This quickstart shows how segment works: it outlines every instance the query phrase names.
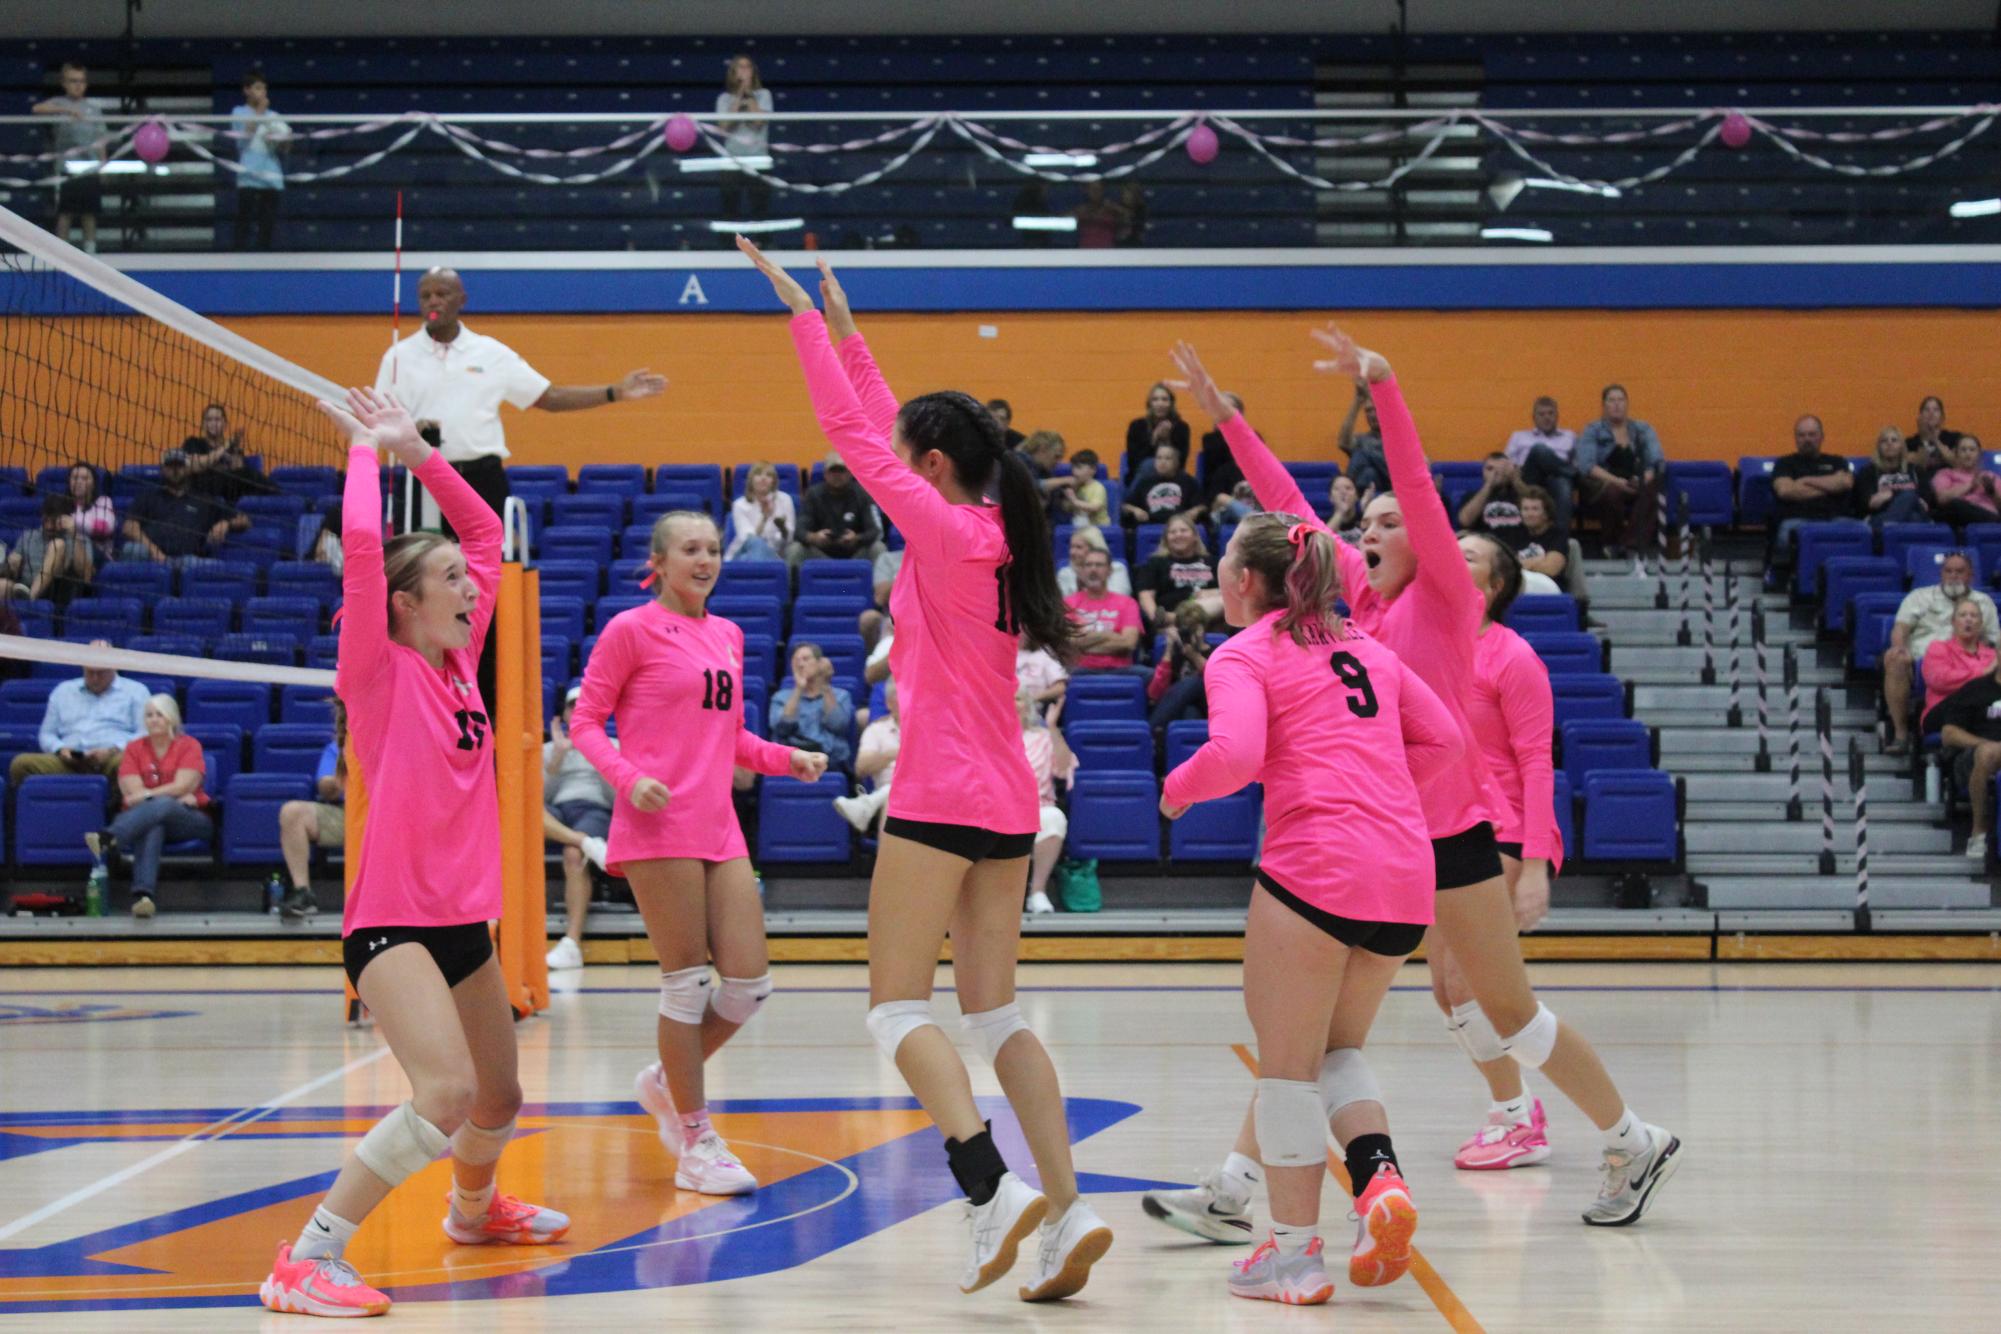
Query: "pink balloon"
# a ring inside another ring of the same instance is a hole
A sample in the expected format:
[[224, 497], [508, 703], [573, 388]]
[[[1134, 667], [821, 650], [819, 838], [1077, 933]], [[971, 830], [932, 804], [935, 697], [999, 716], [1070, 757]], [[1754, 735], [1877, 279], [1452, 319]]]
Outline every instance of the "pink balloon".
[[1731, 111], [1726, 115], [1719, 136], [1724, 144], [1732, 148], [1740, 148], [1748, 142], [1751, 136], [1751, 127], [1749, 121], [1741, 112]]
[[664, 129], [664, 137], [668, 147], [677, 152], [685, 152], [695, 144], [698, 136], [696, 124], [690, 116], [684, 113], [678, 113], [671, 117]]
[[150, 120], [141, 124], [134, 135], [134, 148], [138, 157], [149, 164], [161, 162], [169, 153], [169, 136], [165, 125], [157, 120]]
[[1218, 154], [1220, 145], [1216, 132], [1205, 123], [1200, 123], [1192, 130], [1185, 144], [1187, 156], [1198, 165], [1206, 165], [1213, 161]]

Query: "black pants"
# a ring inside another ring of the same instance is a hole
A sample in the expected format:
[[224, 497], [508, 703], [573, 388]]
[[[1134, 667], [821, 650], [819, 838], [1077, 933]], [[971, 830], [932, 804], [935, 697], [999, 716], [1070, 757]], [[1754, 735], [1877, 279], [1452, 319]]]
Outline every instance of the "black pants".
[[[232, 247], [239, 252], [252, 249], [267, 251], [272, 249], [275, 224], [282, 191], [259, 188], [238, 188]], [[253, 229], [256, 243], [251, 244]]]
[[757, 220], [765, 217], [771, 192], [771, 186], [761, 177], [730, 171], [720, 183], [722, 215], [725, 220]]
[[[503, 515], [504, 506], [511, 493], [503, 461], [497, 456], [483, 456], [464, 462], [451, 465], [497, 516]], [[495, 695], [497, 666], [495, 647], [495, 637], [498, 621], [497, 615], [489, 623], [479, 662], [478, 683], [481, 696], [491, 716], [497, 707]], [[456, 537], [449, 524], [445, 522], [443, 531]], [[486, 590], [489, 596], [498, 596], [496, 590]]]

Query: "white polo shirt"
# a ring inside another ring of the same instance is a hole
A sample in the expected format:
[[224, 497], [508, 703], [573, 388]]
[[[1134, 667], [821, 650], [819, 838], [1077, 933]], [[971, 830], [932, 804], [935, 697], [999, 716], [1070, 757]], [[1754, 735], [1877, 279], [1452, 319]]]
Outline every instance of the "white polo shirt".
[[535, 404], [552, 384], [503, 342], [474, 332], [462, 324], [450, 343], [438, 342], [424, 328], [394, 344], [382, 358], [375, 387], [379, 391], [392, 391], [414, 419], [437, 421], [442, 434], [441, 450], [448, 462], [462, 463], [481, 456], [508, 457], [499, 411], [503, 401], [523, 410]]

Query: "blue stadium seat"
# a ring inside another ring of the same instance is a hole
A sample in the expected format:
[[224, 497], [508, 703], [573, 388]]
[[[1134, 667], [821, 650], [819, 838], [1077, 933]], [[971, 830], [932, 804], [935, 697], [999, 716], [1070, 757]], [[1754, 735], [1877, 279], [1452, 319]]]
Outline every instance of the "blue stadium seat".
[[[1924, 522], [1920, 523], [1887, 523], [1880, 526], [1879, 533], [1882, 554], [1894, 560], [1900, 570], [1905, 568], [1905, 555], [1912, 547], [1924, 545], [1950, 547], [1956, 542], [1950, 525]], [[1974, 540], [1969, 537], [1969, 545]]]
[[1147, 716], [1145, 680], [1133, 673], [1080, 671], [1071, 675], [1065, 698], [1064, 719], [1066, 723], [1094, 720], [1144, 720]]
[[209, 560], [189, 561], [180, 569], [179, 588], [183, 598], [221, 600], [237, 606], [256, 594], [261, 573], [257, 566], [225, 560]]
[[1584, 781], [1585, 806], [1582, 853], [1585, 860], [1674, 863], [1679, 851], [1676, 783], [1670, 775], [1653, 771], [1598, 771], [1591, 772]]
[[12, 606], [17, 618], [22, 622], [24, 636], [40, 638], [52, 638], [54, 634], [54, 603], [45, 599], [15, 601]]
[[863, 673], [867, 653], [859, 634], [819, 636], [810, 638], [801, 635], [795, 625], [792, 638], [786, 649], [786, 661], [789, 665], [791, 655], [801, 643], [811, 642], [818, 646], [824, 656], [833, 662], [836, 675], [860, 678]]
[[0, 495], [16, 496], [25, 494], [29, 487], [29, 477], [26, 469], [21, 466], [0, 466]]
[[1575, 817], [1573, 792], [1568, 774], [1560, 769], [1553, 773], [1553, 805], [1566, 861], [1576, 855]]
[[[7, 767], [0, 765], [0, 865], [12, 864], [12, 849], [8, 834], [9, 830], [8, 817], [12, 809], [12, 803], [6, 775], [8, 771]], [[4, 485], [7, 480], [4, 476], [0, 476], [0, 485]], [[11, 765], [11, 757], [4, 757], [7, 765]]]
[[1768, 456], [1744, 456], [1738, 462], [1737, 503], [1737, 522], [1742, 527], [1765, 527], [1771, 525], [1776, 500], [1772, 488], [1772, 474], [1776, 459]]
[[1694, 528], [1728, 527], [1733, 523], [1735, 490], [1729, 465], [1718, 461], [1668, 462], [1667, 469], [1671, 524], [1678, 526], [1684, 517], [1683, 506], [1685, 501], [1687, 522]]
[[1857, 594], [1849, 610], [1849, 631], [1851, 639], [1850, 662], [1858, 671], [1874, 671], [1880, 667], [1882, 654], [1889, 644], [1896, 613], [1903, 599], [1902, 592], [1863, 592]]
[[1559, 725], [1571, 719], [1621, 719], [1627, 717], [1626, 685], [1620, 678], [1610, 673], [1553, 675], [1550, 680], [1555, 722]]
[[1181, 719], [1169, 723], [1167, 728], [1165, 754], [1167, 771], [1171, 771], [1187, 761], [1208, 740], [1208, 725], [1206, 720]]
[[145, 562], [120, 561], [102, 565], [96, 572], [95, 589], [100, 596], [137, 598], [152, 605], [172, 595], [172, 570], [164, 565]]
[[289, 684], [279, 688], [278, 721], [285, 724], [331, 727], [335, 695], [330, 687]]
[[184, 726], [184, 732], [202, 745], [205, 771], [203, 786], [213, 799], [218, 799], [227, 789], [229, 780], [242, 769], [244, 748], [244, 729], [235, 723], [191, 722]]
[[292, 465], [272, 468], [267, 476], [280, 492], [314, 498], [337, 495], [342, 487], [339, 472], [333, 467]]
[[[30, 665], [30, 678], [61, 680], [77, 677], [79, 669], [75, 665], [56, 662], [35, 662]], [[64, 636], [60, 642], [81, 646], [86, 646], [92, 642], [88, 637]]]
[[742, 692], [747, 727], [758, 736], [769, 739], [768, 706], [771, 689], [769, 681], [764, 677], [747, 673], [742, 685]]
[[601, 567], [612, 560], [612, 533], [608, 527], [565, 527], [551, 526], [541, 532], [536, 555], [543, 560], [574, 560], [593, 562]]
[[1165, 525], [1156, 523], [1142, 523], [1129, 530], [1131, 537], [1131, 546], [1122, 549], [1119, 542], [1119, 533], [1116, 527], [1107, 529], [1105, 534], [1112, 548], [1115, 557], [1124, 557], [1136, 574], [1139, 565], [1144, 564], [1161, 544], [1163, 538]]
[[585, 603], [577, 597], [553, 596], [544, 591], [539, 600], [541, 629], [546, 633], [562, 635], [573, 641], [580, 639], [585, 631]]
[[788, 567], [781, 561], [731, 561], [724, 564], [718, 577], [714, 595], [760, 595], [774, 598], [782, 605], [789, 603], [791, 596]]
[[574, 673], [574, 642], [564, 635], [545, 631], [540, 637], [541, 672], [544, 679], [566, 683]]
[[798, 597], [844, 598], [854, 605], [856, 612], [871, 605], [873, 593], [872, 562], [862, 558], [846, 559], [816, 559], [803, 562], [798, 569]]
[[258, 525], [274, 522], [280, 523], [287, 528], [296, 528], [297, 520], [307, 511], [307, 498], [294, 494], [274, 494], [246, 494], [237, 502], [236, 509], [250, 517]]
[[613, 617], [625, 611], [646, 605], [651, 599], [648, 595], [608, 594], [598, 600], [593, 610], [595, 632], [601, 633]]
[[775, 637], [746, 632], [744, 639], [744, 671], [747, 678], [753, 677], [769, 682], [775, 675], [777, 668], [777, 641]]
[[315, 635], [304, 648], [305, 667], [320, 670], [335, 670], [337, 663], [339, 637], [337, 633]]
[[506, 468], [510, 493], [517, 496], [547, 498], [567, 493], [569, 489], [569, 476], [567, 468], [561, 465], [516, 465]]
[[256, 578], [281, 558], [292, 555], [296, 537], [295, 531], [290, 528], [283, 530], [255, 526], [246, 531], [231, 534], [223, 546], [223, 559], [230, 563], [254, 567]]
[[16, 863], [23, 866], [90, 866], [93, 860], [83, 841], [84, 835], [106, 827], [110, 782], [103, 775], [35, 775], [24, 779], [15, 798]]
[[142, 630], [142, 606], [137, 598], [94, 597], [74, 599], [64, 611], [64, 633], [66, 638], [102, 639], [121, 647]]
[[[13, 760], [17, 755], [41, 753], [37, 727], [0, 724], [0, 779], [9, 772]], [[3, 850], [0, 850], [0, 861], [4, 861]]]
[[1239, 792], [1192, 806], [1178, 820], [1168, 823], [1169, 857], [1175, 861], [1229, 861], [1240, 865], [1255, 858], [1258, 848], [1259, 814], [1261, 807], [1261, 785], [1253, 784]]
[[611, 492], [627, 497], [645, 492], [648, 488], [646, 469], [642, 464], [623, 464], [595, 463], [581, 466], [577, 472], [576, 485], [578, 493]]
[[1870, 555], [1874, 549], [1874, 533], [1860, 520], [1834, 520], [1805, 523], [1794, 530], [1796, 545], [1796, 562], [1794, 576], [1794, 592], [1804, 598], [1817, 591], [1820, 567], [1831, 557], [1837, 555]]
[[643, 522], [628, 525], [620, 531], [617, 547], [619, 560], [644, 561], [650, 553], [651, 527]]
[[1581, 627], [1579, 607], [1575, 599], [1567, 594], [1529, 594], [1518, 597], [1505, 616], [1505, 623], [1519, 634], [1523, 635], [1578, 631]]
[[278, 812], [287, 801], [311, 799], [313, 787], [309, 774], [281, 773], [239, 773], [229, 781], [223, 806], [221, 857], [226, 866], [266, 866], [281, 860]]
[[280, 561], [267, 570], [266, 584], [270, 595], [297, 598], [301, 597], [313, 599], [323, 615], [342, 600], [343, 592], [340, 577], [327, 565], [310, 561]]
[[335, 734], [329, 722], [318, 724], [281, 723], [268, 724], [258, 731], [252, 741], [252, 769], [256, 772], [283, 772], [312, 774], [316, 771], [321, 754]]
[[1618, 769], [1649, 769], [1653, 767], [1652, 737], [1645, 724], [1631, 719], [1576, 719], [1560, 725], [1563, 767], [1574, 790], [1583, 790], [1585, 777], [1592, 771]]
[[1154, 765], [1154, 749], [1151, 729], [1146, 722], [1134, 720], [1073, 720], [1067, 722], [1062, 731], [1082, 770], [1142, 770], [1151, 772]]
[[132, 637], [126, 647], [133, 651], [188, 656], [201, 656], [204, 652], [203, 640], [193, 636], [162, 634], [149, 634]]
[[1906, 552], [1901, 568], [1910, 588], [1915, 588], [1939, 583], [1944, 559], [1955, 552], [1966, 555], [1973, 564], [1973, 587], [1982, 585], [1982, 565], [1978, 548], [1969, 551], [1947, 544], [1943, 545], [1913, 545]]
[[[715, 594], [710, 597], [707, 605], [709, 612], [734, 622], [747, 634], [762, 634], [775, 641], [784, 635], [784, 609], [779, 599], [765, 595]], [[855, 624], [851, 617], [850, 628]]]
[[[626, 524], [626, 500], [622, 492], [602, 491], [553, 496], [549, 509], [551, 525], [563, 527], [600, 527], [617, 530]], [[548, 541], [546, 531], [543, 540]]]
[[32, 732], [38, 730], [45, 715], [48, 696], [60, 681], [53, 678], [29, 678], [0, 681], [0, 727], [19, 728]]
[[723, 473], [720, 465], [704, 464], [660, 464], [654, 468], [652, 490], [656, 492], [688, 492], [700, 496], [707, 511], [720, 520], [725, 510]]
[[240, 633], [224, 635], [214, 645], [213, 655], [217, 658], [233, 661], [259, 663], [272, 666], [294, 666], [298, 664], [301, 636], [283, 631], [267, 631], [258, 633]]
[[603, 567], [597, 563], [578, 560], [544, 560], [537, 563], [539, 592], [542, 598], [559, 597], [575, 598], [587, 605], [594, 603], [602, 591]]
[[311, 597], [269, 596], [247, 600], [242, 611], [243, 633], [254, 635], [289, 634], [304, 642], [319, 633], [321, 614], [319, 601]]
[[208, 641], [218, 640], [230, 631], [235, 605], [220, 598], [203, 598], [187, 597], [166, 599], [154, 607], [153, 628], [156, 634], [192, 637]]
[[228, 722], [240, 726], [246, 735], [253, 734], [270, 722], [271, 714], [270, 686], [263, 682], [245, 682], [198, 678], [189, 684], [185, 712], [188, 723]]
[[1892, 558], [1885, 556], [1837, 556], [1829, 559], [1821, 568], [1821, 603], [1820, 622], [1825, 629], [1836, 634], [1845, 634], [1849, 623], [1850, 605], [1858, 595], [1870, 592], [1900, 592], [1904, 585], [1902, 568]]
[[1161, 851], [1158, 783], [1150, 771], [1093, 771], [1080, 769], [1070, 796], [1070, 827], [1065, 849], [1072, 857], [1108, 861], [1157, 861]]
[[851, 635], [857, 632], [859, 614], [868, 604], [857, 605], [848, 597], [811, 596], [802, 589], [801, 595], [792, 605], [792, 631], [795, 638], [815, 638]]
[[760, 865], [823, 862], [845, 863], [851, 858], [852, 830], [832, 806], [833, 799], [846, 794], [847, 779], [831, 772], [813, 784], [768, 780], [760, 784], [757, 860]]
[[1606, 670], [1604, 645], [1596, 636], [1584, 631], [1540, 632], [1523, 636], [1542, 661], [1551, 676], [1601, 673]]

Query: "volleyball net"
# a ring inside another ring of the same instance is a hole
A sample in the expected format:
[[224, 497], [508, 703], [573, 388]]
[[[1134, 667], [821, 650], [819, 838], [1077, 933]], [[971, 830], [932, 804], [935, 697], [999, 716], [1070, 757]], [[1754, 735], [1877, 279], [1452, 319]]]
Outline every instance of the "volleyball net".
[[[285, 801], [317, 798], [316, 773], [333, 733], [332, 688], [338, 657], [339, 525], [345, 445], [314, 401], [341, 395], [340, 385], [234, 333], [0, 208], [0, 770], [5, 859], [23, 880], [71, 878], [93, 863], [83, 835], [107, 826], [120, 807], [115, 776], [72, 758], [60, 772], [15, 759], [47, 754], [50, 691], [79, 673], [114, 671], [173, 701], [185, 731], [203, 745], [206, 832], [182, 821], [167, 861], [214, 868], [213, 882], [256, 881], [283, 865], [279, 817]], [[495, 731], [506, 897], [497, 939], [511, 997], [522, 1014], [546, 1008], [539, 622], [534, 572], [507, 564], [497, 598]], [[344, 867], [356, 866], [367, 807], [367, 775], [348, 753]], [[402, 470], [384, 468], [382, 503], [387, 503]], [[172, 879], [161, 881], [162, 910], [176, 909]], [[314, 878], [325, 909], [332, 908], [325, 872]]]

